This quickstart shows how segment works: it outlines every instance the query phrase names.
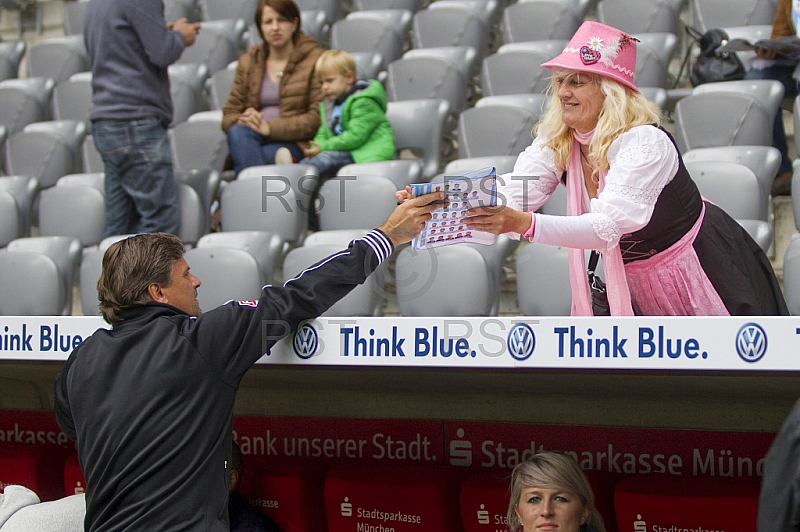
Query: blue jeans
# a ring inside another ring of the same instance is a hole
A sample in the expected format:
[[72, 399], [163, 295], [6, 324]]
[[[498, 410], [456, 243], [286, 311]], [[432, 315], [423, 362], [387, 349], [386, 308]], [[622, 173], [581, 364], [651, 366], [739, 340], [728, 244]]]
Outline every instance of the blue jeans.
[[317, 156], [310, 158], [305, 158], [299, 161], [299, 164], [306, 164], [314, 166], [319, 170], [320, 181], [336, 176], [337, 171], [344, 166], [354, 162], [352, 157], [351, 152], [331, 151], [322, 151]]
[[344, 166], [354, 162], [350, 152], [330, 151], [324, 151], [311, 158], [303, 158], [298, 164], [306, 164], [314, 166], [319, 170], [319, 180], [315, 189], [312, 195], [312, 207], [309, 211], [309, 218], [308, 222], [310, 230], [315, 231], [319, 230], [319, 219], [316, 210], [316, 205], [320, 188], [325, 181], [335, 176], [338, 170]]
[[[745, 79], [771, 79], [779, 81], [784, 85], [785, 93], [784, 98], [792, 98], [798, 95], [798, 82], [792, 77], [796, 64], [791, 64], [776, 62], [777, 63], [765, 69], [760, 69], [750, 68], [745, 75]], [[781, 153], [782, 158], [779, 173], [792, 172], [792, 162], [789, 156], [787, 140], [783, 123], [782, 111], [780, 109], [776, 115], [773, 132], [773, 146], [778, 149]]]
[[263, 136], [248, 126], [241, 124], [234, 124], [229, 129], [227, 135], [229, 150], [236, 174], [245, 168], [262, 165], [275, 164], [275, 152], [282, 147], [289, 149], [295, 162], [303, 157], [302, 151], [296, 143], [273, 141], [268, 137]]
[[156, 116], [131, 120], [98, 120], [92, 123], [92, 132], [94, 143], [104, 162], [106, 207], [104, 236], [139, 233], [166, 232], [177, 234], [180, 222], [178, 191], [173, 172], [171, 154], [165, 125]]

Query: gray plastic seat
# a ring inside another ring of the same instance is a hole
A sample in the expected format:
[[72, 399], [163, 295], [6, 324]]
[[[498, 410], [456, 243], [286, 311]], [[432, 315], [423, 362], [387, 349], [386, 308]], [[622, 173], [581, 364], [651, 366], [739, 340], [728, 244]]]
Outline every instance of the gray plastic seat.
[[231, 19], [242, 19], [248, 21], [253, 18], [256, 8], [258, 4], [258, 0], [200, 0], [199, 5], [202, 15], [204, 21]]
[[327, 20], [334, 22], [340, 20], [342, 17], [343, 6], [341, 0], [298, 0], [296, 3], [301, 11], [306, 11], [319, 10], [323, 11], [326, 15]]
[[410, 49], [403, 54], [403, 58], [428, 57], [434, 57], [446, 59], [455, 64], [459, 71], [461, 72], [464, 79], [471, 82], [473, 77], [478, 73], [479, 66], [477, 52], [473, 46], [460, 45], [453, 46], [431, 47]]
[[568, 255], [567, 248], [531, 243], [521, 246], [516, 256], [517, 291], [520, 313], [524, 315], [541, 316], [567, 316], [571, 315], [572, 296], [569, 278]]
[[517, 52], [518, 51], [535, 52], [543, 55], [550, 59], [556, 56], [562, 52], [568, 43], [568, 39], [546, 39], [542, 40], [524, 41], [504, 43], [497, 49], [497, 53]]
[[90, 173], [104, 172], [104, 164], [101, 156], [94, 144], [93, 137], [88, 133], [81, 144], [81, 157], [83, 172]]
[[178, 183], [178, 196], [180, 207], [180, 224], [177, 236], [186, 244], [190, 246], [195, 244], [199, 239], [209, 231], [209, 214], [196, 191], [190, 185], [183, 183]]
[[774, 121], [767, 110], [756, 97], [749, 94], [733, 92], [710, 92], [690, 95], [678, 101], [675, 108], [675, 139], [681, 153], [697, 148], [734, 145], [772, 145], [772, 133]]
[[181, 64], [205, 64], [212, 74], [217, 71], [226, 68], [229, 63], [238, 59], [245, 47], [245, 34], [247, 27], [245, 20], [228, 18], [223, 20], [213, 20], [203, 22], [202, 31], [198, 33], [196, 41], [192, 46], [185, 49], [180, 58], [176, 63]]
[[771, 194], [771, 186], [778, 173], [781, 161], [780, 151], [772, 146], [723, 146], [693, 149], [683, 154], [683, 162], [706, 161], [724, 161], [733, 162], [745, 165], [754, 172], [761, 186], [763, 197], [768, 198]]
[[408, 245], [397, 253], [395, 272], [395, 278], [390, 281], [395, 285], [398, 307], [402, 316], [487, 316], [491, 314], [493, 299], [493, 282], [483, 255], [473, 247], [464, 245], [445, 246], [415, 250]]
[[532, 142], [532, 130], [537, 118], [530, 112], [523, 108], [502, 105], [490, 106], [475, 107], [465, 111], [460, 115], [457, 130], [459, 157], [463, 158], [470, 157], [497, 155], [518, 155]]
[[284, 246], [283, 240], [277, 233], [269, 231], [224, 231], [222, 232], [209, 233], [198, 239], [196, 247], [230, 247], [247, 251], [255, 258], [262, 276], [261, 285], [274, 284], [283, 254]]
[[635, 81], [638, 87], [652, 87], [671, 88], [669, 69], [678, 41], [676, 36], [671, 33], [642, 33], [632, 36], [640, 40], [637, 49], [635, 76]]
[[[320, 189], [319, 224], [321, 230], [356, 229], [369, 229], [380, 226], [396, 208], [395, 193], [398, 187], [392, 180], [379, 176], [368, 176], [362, 175], [357, 178], [347, 178], [340, 176], [327, 180]], [[369, 204], [369, 208], [364, 207]]]
[[484, 96], [475, 102], [475, 108], [490, 106], [503, 106], [520, 107], [532, 113], [535, 121], [539, 120], [549, 104], [549, 97], [542, 93], [524, 93], [520, 94], [505, 94]]
[[550, 85], [550, 78], [551, 70], [541, 67], [541, 64], [547, 61], [551, 58], [542, 53], [531, 51], [518, 50], [492, 54], [486, 57], [483, 62], [481, 72], [481, 85], [484, 95], [495, 95], [529, 93], [544, 93]]
[[57, 121], [31, 123], [21, 131], [10, 136], [6, 144], [6, 165], [9, 174], [26, 175], [36, 177], [43, 189], [52, 186], [61, 176], [81, 171], [80, 148], [87, 131], [86, 122], [71, 120], [59, 120]]
[[74, 73], [89, 71], [91, 66], [88, 53], [85, 44], [83, 34], [49, 38], [30, 47], [27, 54], [28, 77], [36, 77], [53, 78], [56, 82], [67, 81]]
[[200, 119], [193, 116], [187, 120], [179, 123], [169, 129], [168, 133], [172, 154], [173, 165], [175, 169], [185, 170], [195, 168], [215, 170], [221, 172], [224, 167], [225, 160], [229, 152], [227, 138], [220, 126], [221, 121], [206, 115]]
[[411, 26], [413, 16], [413, 12], [409, 10], [394, 9], [354, 11], [347, 15], [346, 20], [358, 19], [367, 20], [376, 20], [388, 22], [393, 28], [398, 38], [402, 43], [406, 42]]
[[737, 219], [736, 221], [740, 224], [761, 248], [767, 254], [774, 240], [774, 231], [771, 224], [763, 220], [743, 219]]
[[352, 10], [355, 11], [371, 10], [376, 9], [380, 10], [385, 9], [401, 9], [415, 12], [422, 8], [424, 3], [420, 0], [353, 0], [352, 5]]
[[680, 8], [675, 6], [684, 0], [649, 0], [645, 2], [638, 0], [601, 0], [597, 5], [597, 19], [601, 22], [619, 29], [630, 34], [652, 32], [668, 32], [678, 35], [680, 23], [679, 12]]
[[768, 198], [763, 196], [762, 188], [756, 176], [750, 168], [739, 163], [718, 161], [687, 161], [685, 165], [693, 180], [697, 185], [702, 195], [723, 209], [732, 217], [736, 219], [754, 219], [767, 220], [768, 206]]
[[292, 187], [279, 180], [237, 179], [227, 184], [222, 191], [221, 204], [221, 223], [223, 231], [240, 231], [244, 230], [273, 231], [280, 235], [288, 246], [301, 245], [307, 229], [308, 214], [297, 197]]
[[261, 278], [261, 273], [255, 258], [246, 251], [229, 247], [200, 247], [187, 250], [184, 256], [192, 271], [200, 280], [202, 284], [197, 291], [197, 300], [204, 311], [210, 310], [230, 301], [254, 300], [259, 298], [262, 289]]
[[295, 196], [300, 202], [300, 206], [306, 213], [310, 210], [313, 192], [317, 188], [319, 180], [318, 170], [314, 165], [296, 164], [286, 165], [263, 165], [246, 168], [241, 171], [237, 177], [238, 180], [252, 179], [276, 181], [278, 189], [282, 190], [290, 187], [293, 191]]
[[533, 2], [522, 2], [508, 5], [503, 11], [502, 18], [503, 43], [543, 40], [570, 39], [582, 22], [582, 17], [567, 3], [563, 2], [542, 0]]
[[164, 5], [164, 14], [165, 18], [169, 23], [182, 17], [186, 18], [189, 22], [201, 22], [203, 18], [202, 10], [199, 4], [198, 0], [165, 0]]
[[3, 274], [0, 278], [0, 315], [11, 316], [21, 316], [32, 315], [51, 316], [60, 314], [66, 299], [57, 266], [52, 259], [40, 253], [32, 252], [15, 252], [0, 248], [0, 270]]
[[176, 170], [174, 173], [176, 181], [180, 183], [184, 183], [190, 186], [195, 190], [206, 213], [210, 213], [213, 203], [217, 199], [220, 187], [221, 179], [220, 173], [214, 170], [206, 169], [190, 169], [188, 170]]
[[6, 127], [9, 135], [16, 133], [31, 123], [49, 120], [51, 116], [51, 102], [55, 86], [54, 80], [49, 78], [29, 78], [11, 79], [0, 81], [0, 124]]
[[0, 189], [0, 248], [4, 247], [11, 241], [20, 236], [20, 220], [21, 216], [15, 198], [10, 192]]
[[0, 42], [0, 81], [7, 79], [17, 78], [19, 74], [19, 66], [27, 48], [27, 43], [23, 40]]
[[469, 7], [461, 7], [453, 5], [434, 9], [428, 8], [416, 12], [413, 18], [412, 29], [412, 44], [414, 48], [440, 47], [451, 46], [472, 46], [476, 51], [479, 61], [486, 55], [489, 43], [489, 30], [482, 20], [480, 15]]
[[235, 76], [235, 69], [238, 62], [232, 62], [224, 69], [218, 70], [210, 77], [209, 86], [210, 100], [209, 105], [212, 109], [221, 110], [223, 109], [231, 90]]
[[689, 10], [690, 24], [701, 32], [705, 32], [709, 29], [751, 25], [761, 25], [772, 24], [776, 13], [777, 3], [772, 0], [689, 0]]
[[65, 35], [82, 35], [84, 30], [85, 14], [88, 1], [77, 1], [73, 2], [67, 2], [64, 6], [64, 13], [63, 26]]
[[53, 98], [53, 117], [57, 120], [82, 120], [88, 122], [92, 106], [92, 72], [80, 72], [72, 75], [68, 80], [60, 81], [54, 89]]
[[378, 79], [383, 84], [386, 79], [385, 64], [382, 56], [376, 52], [351, 52], [350, 54], [353, 58], [356, 64], [356, 69], [357, 79]]
[[390, 179], [395, 185], [398, 190], [404, 189], [407, 185], [422, 182], [422, 165], [420, 161], [416, 160], [397, 160], [361, 163], [355, 163], [346, 165], [338, 170], [337, 175], [342, 176], [378, 175]]
[[[301, 11], [302, 30], [313, 37], [321, 46], [326, 47], [330, 44], [330, 32], [332, 23], [328, 18], [327, 14], [324, 10], [318, 9]], [[260, 39], [260, 35], [255, 35], [256, 38]]]
[[488, 156], [461, 158], [453, 160], [445, 166], [444, 173], [445, 177], [454, 176], [460, 176], [479, 169], [489, 167], [495, 167], [497, 176], [511, 172], [517, 159], [518, 155], [508, 155], [504, 156]]
[[41, 236], [67, 236], [77, 238], [83, 247], [95, 246], [102, 240], [105, 221], [105, 196], [98, 188], [88, 185], [73, 184], [54, 186], [42, 191], [39, 196], [39, 227]]
[[37, 178], [29, 176], [0, 176], [0, 189], [9, 192], [15, 199], [19, 213], [19, 220], [17, 237], [26, 237], [30, 235], [30, 229], [33, 206], [40, 189], [39, 182]]
[[[356, 287], [320, 316], [326, 317], [382, 316], [385, 290], [380, 283], [381, 276], [375, 272], [367, 278], [366, 282]], [[311, 246], [303, 246], [292, 249], [286, 256], [283, 262], [283, 281], [285, 282], [297, 276], [305, 269], [335, 253], [342, 251], [342, 247], [335, 244], [318, 244]]]
[[757, 79], [755, 80], [738, 80], [722, 82], [705, 83], [694, 88], [691, 93], [696, 94], [711, 93], [730, 92], [741, 94], [749, 94], [757, 98], [773, 120], [780, 110], [784, 96], [784, 88], [782, 83], [776, 80], [768, 79]]
[[390, 101], [442, 98], [449, 102], [451, 112], [457, 115], [467, 107], [468, 85], [466, 80], [456, 64], [449, 60], [442, 58], [430, 57], [404, 57], [389, 64], [386, 88], [386, 93]]
[[56, 186], [87, 186], [92, 187], [104, 193], [105, 189], [105, 174], [101, 172], [94, 173], [82, 173], [70, 174], [63, 176], [56, 181]]
[[669, 94], [667, 90], [661, 87], [639, 87], [640, 92], [645, 98], [659, 106], [662, 111], [666, 111], [669, 99]]
[[206, 84], [209, 77], [209, 67], [204, 64], [196, 64], [183, 63], [170, 65], [168, 69], [170, 84], [170, 91], [173, 104], [173, 117], [171, 127], [186, 120], [193, 114], [209, 110], [210, 106], [206, 90]]
[[426, 9], [440, 9], [453, 7], [466, 8], [472, 11], [479, 17], [485, 28], [490, 29], [495, 25], [499, 18], [501, 11], [501, 6], [506, 5], [506, 2], [501, 2], [497, 0], [437, 0], [428, 4]]
[[784, 256], [784, 276], [784, 291], [785, 297], [790, 313], [795, 316], [800, 316], [800, 238], [793, 238], [786, 250]]
[[429, 178], [437, 174], [441, 165], [441, 153], [445, 127], [450, 116], [450, 105], [447, 100], [438, 98], [389, 102], [387, 108], [386, 115], [391, 124], [395, 143], [395, 148], [399, 151], [412, 150], [415, 156], [423, 160], [423, 177]]
[[404, 49], [404, 42], [396, 33], [393, 25], [389, 22], [384, 20], [353, 18], [338, 20], [331, 25], [331, 47], [349, 52], [364, 52], [379, 53], [383, 59], [385, 65], [401, 57]]
[[62, 308], [54, 315], [70, 315], [72, 307], [72, 295], [73, 285], [80, 262], [82, 247], [80, 241], [76, 238], [64, 236], [41, 236], [37, 237], [22, 238], [11, 241], [6, 249], [11, 252], [23, 251], [40, 253], [52, 259], [56, 266], [60, 279], [62, 299]]

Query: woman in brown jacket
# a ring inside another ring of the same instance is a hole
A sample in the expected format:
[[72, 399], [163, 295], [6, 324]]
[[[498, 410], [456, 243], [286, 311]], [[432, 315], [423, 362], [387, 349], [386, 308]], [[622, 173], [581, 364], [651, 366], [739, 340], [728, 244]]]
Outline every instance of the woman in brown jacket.
[[222, 128], [227, 133], [230, 152], [236, 174], [246, 167], [268, 164], [286, 164], [303, 158], [302, 148], [297, 143], [312, 139], [320, 125], [319, 105], [322, 95], [319, 82], [313, 72], [315, 62], [323, 50], [313, 38], [300, 30], [301, 22], [299, 7], [291, 0], [260, 0], [255, 13], [255, 22], [265, 44], [253, 46], [239, 59], [232, 88], [223, 110]]

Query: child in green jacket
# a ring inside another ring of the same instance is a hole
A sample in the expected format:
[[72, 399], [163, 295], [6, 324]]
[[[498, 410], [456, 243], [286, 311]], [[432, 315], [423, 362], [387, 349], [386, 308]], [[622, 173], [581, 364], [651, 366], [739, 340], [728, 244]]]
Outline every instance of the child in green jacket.
[[321, 83], [324, 99], [320, 104], [321, 125], [309, 148], [304, 149], [304, 158], [299, 163], [312, 165], [318, 168], [321, 182], [336, 175], [337, 171], [346, 164], [390, 160], [394, 159], [395, 149], [390, 123], [386, 117], [387, 97], [382, 85], [377, 80], [357, 81], [355, 60], [348, 53], [340, 50], [326, 50], [316, 61], [315, 72]]

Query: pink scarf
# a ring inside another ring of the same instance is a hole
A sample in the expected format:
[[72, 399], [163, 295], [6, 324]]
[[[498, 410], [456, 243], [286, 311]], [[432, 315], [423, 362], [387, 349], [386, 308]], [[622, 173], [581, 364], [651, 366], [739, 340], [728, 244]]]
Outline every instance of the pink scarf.
[[[602, 258], [610, 310], [612, 316], [630, 316], [634, 315], [619, 244], [612, 249], [600, 251]], [[578, 216], [584, 213], [583, 195], [585, 190], [584, 174], [581, 162], [581, 145], [588, 146], [595, 132], [581, 133], [573, 130], [574, 144], [567, 171], [567, 215]], [[592, 316], [593, 313], [586, 272], [584, 250], [573, 248], [568, 251], [572, 303], [571, 316]], [[599, 172], [598, 194], [604, 189], [606, 172]]]

